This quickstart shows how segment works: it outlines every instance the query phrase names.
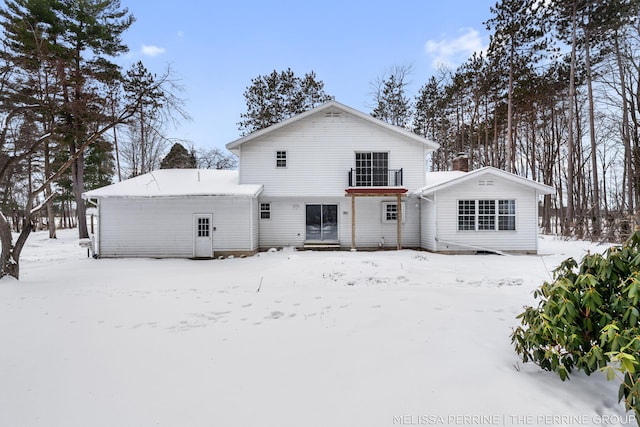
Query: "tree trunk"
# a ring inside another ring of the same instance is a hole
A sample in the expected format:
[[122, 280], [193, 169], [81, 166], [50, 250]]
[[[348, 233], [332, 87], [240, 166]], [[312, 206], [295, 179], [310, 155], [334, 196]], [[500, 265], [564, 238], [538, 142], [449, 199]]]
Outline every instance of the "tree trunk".
[[[51, 239], [57, 238], [56, 233], [55, 216], [53, 199], [49, 197], [52, 193], [51, 185], [47, 184], [45, 187], [45, 197], [47, 200], [46, 206], [49, 237]], [[49, 145], [48, 141], [45, 141], [44, 146], [44, 166], [45, 180], [51, 175], [51, 170]]]
[[576, 34], [577, 9], [576, 0], [573, 1], [572, 24], [572, 38], [571, 57], [569, 87], [569, 107], [568, 130], [567, 153], [567, 198], [566, 225], [563, 233], [567, 235], [573, 231], [575, 215], [574, 206], [574, 134], [573, 130], [574, 122], [574, 106], [573, 101], [575, 97], [575, 78], [576, 56], [576, 47], [577, 43]]
[[597, 150], [595, 130], [594, 103], [593, 99], [592, 78], [592, 74], [590, 54], [590, 41], [588, 28], [585, 26], [585, 59], [589, 113], [589, 127], [591, 150], [592, 180], [592, 231], [594, 238], [598, 239], [601, 233], [600, 216], [600, 199], [597, 154]]
[[86, 207], [81, 195], [84, 191], [84, 153], [80, 153], [72, 165], [72, 178], [74, 195], [76, 202], [76, 212], [79, 238], [81, 239], [89, 237], [86, 218]]
[[[634, 210], [633, 195], [632, 172], [631, 151], [631, 143], [629, 129], [629, 108], [627, 98], [625, 76], [625, 72], [622, 61], [622, 54], [620, 50], [619, 39], [620, 34], [616, 31], [614, 35], [614, 42], [616, 58], [620, 80], [620, 91], [622, 102], [622, 125], [621, 134], [624, 145], [625, 155], [624, 168], [625, 172], [623, 175], [627, 181], [627, 189], [626, 194], [628, 195], [627, 210], [628, 214], [633, 214]], [[625, 194], [624, 187], [622, 190], [623, 199]]]
[[514, 59], [515, 51], [515, 40], [513, 35], [511, 38], [511, 46], [509, 70], [508, 91], [507, 120], [507, 171], [515, 174], [515, 146], [512, 128], [512, 117], [513, 113], [512, 109], [513, 101]]
[[11, 231], [11, 226], [4, 215], [0, 212], [0, 241], [2, 249], [0, 255], [0, 277], [9, 276], [19, 280], [19, 260], [22, 249], [27, 239], [33, 228], [30, 219], [24, 218], [24, 226], [14, 246]]

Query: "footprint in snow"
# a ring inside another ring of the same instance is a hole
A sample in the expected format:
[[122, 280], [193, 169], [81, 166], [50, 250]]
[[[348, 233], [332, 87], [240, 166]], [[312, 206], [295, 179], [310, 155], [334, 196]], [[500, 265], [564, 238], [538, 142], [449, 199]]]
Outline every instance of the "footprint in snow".
[[275, 312], [271, 312], [269, 316], [265, 317], [267, 319], [278, 319], [283, 316], [284, 316], [284, 313], [279, 311], [273, 311]]

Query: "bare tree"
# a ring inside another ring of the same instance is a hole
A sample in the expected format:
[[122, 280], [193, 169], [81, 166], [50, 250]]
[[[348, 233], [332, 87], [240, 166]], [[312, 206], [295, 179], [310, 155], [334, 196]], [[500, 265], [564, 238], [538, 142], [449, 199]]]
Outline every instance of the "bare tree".
[[229, 152], [226, 152], [218, 148], [202, 148], [197, 150], [196, 151], [196, 157], [197, 167], [203, 169], [237, 169], [237, 157]]

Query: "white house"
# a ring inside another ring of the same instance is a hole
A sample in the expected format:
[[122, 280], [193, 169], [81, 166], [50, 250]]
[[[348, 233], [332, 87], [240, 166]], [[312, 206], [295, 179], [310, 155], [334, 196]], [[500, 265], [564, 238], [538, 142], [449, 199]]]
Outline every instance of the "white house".
[[[256, 132], [228, 144], [227, 148], [239, 156], [240, 184], [262, 184], [264, 188], [260, 196], [261, 214], [259, 237], [261, 247], [282, 246], [309, 247], [328, 246], [344, 248], [398, 247], [398, 228], [396, 220], [399, 199], [405, 200], [410, 190], [419, 188], [425, 184], [426, 156], [439, 146], [422, 137], [386, 123], [334, 101], [330, 102], [268, 128]], [[420, 247], [420, 214], [419, 203], [401, 203], [403, 221], [401, 225], [401, 241], [404, 246]]]
[[[426, 160], [429, 153], [438, 148], [438, 144], [334, 101], [330, 101], [316, 108], [227, 144], [227, 148], [239, 157], [239, 171], [159, 171], [86, 193], [85, 197], [99, 206], [99, 231], [97, 253], [101, 256], [149, 256], [206, 257], [229, 253], [249, 253], [272, 247], [367, 249], [407, 247], [449, 252], [487, 250], [533, 252], [537, 250], [537, 206], [539, 195], [552, 192], [553, 188], [492, 168], [469, 172], [427, 173]], [[203, 233], [211, 236], [210, 243], [197, 241], [197, 237]], [[169, 191], [166, 183], [175, 181], [175, 187]], [[160, 183], [160, 191], [153, 186]]]

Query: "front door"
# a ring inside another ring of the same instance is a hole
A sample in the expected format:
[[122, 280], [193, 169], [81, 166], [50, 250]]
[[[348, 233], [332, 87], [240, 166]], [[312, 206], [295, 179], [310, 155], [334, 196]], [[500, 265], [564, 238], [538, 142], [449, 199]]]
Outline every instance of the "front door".
[[306, 206], [306, 241], [338, 241], [338, 205], [310, 204]]
[[212, 214], [196, 214], [194, 217], [194, 258], [209, 258], [213, 257], [212, 236]]

